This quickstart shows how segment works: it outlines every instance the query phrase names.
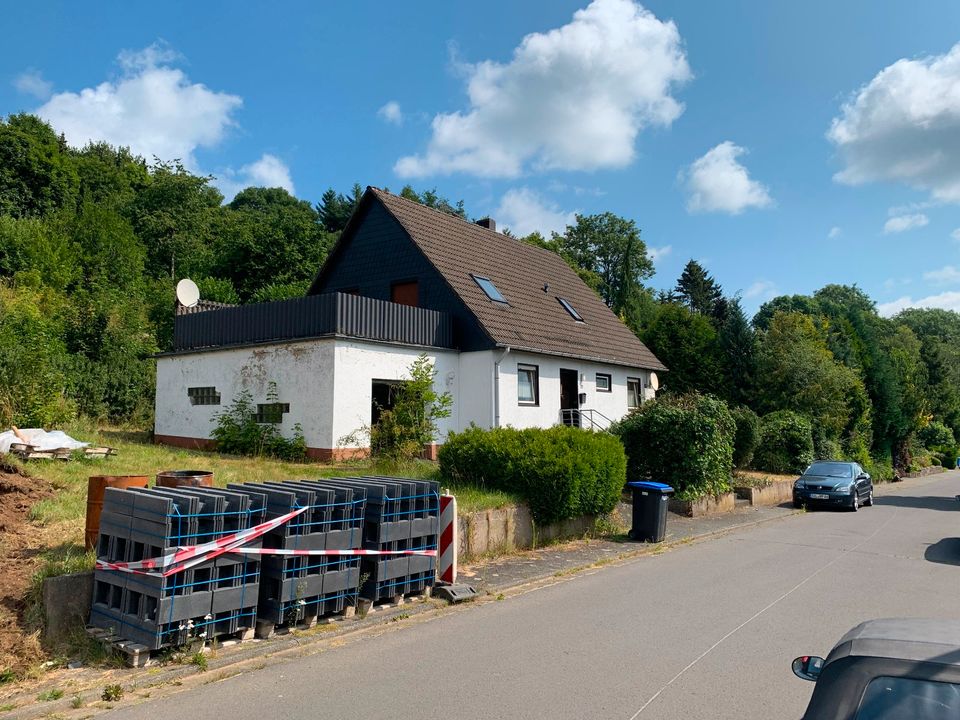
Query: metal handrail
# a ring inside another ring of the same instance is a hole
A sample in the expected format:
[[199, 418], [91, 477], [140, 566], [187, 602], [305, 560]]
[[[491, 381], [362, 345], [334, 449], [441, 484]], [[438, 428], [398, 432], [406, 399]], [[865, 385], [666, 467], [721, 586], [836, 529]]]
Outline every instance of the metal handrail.
[[[585, 408], [562, 408], [560, 411], [560, 422], [565, 425], [575, 427], [579, 427], [593, 431], [609, 432], [608, 428], [614, 422], [601, 413], [593, 409]], [[605, 426], [596, 421], [595, 416], [598, 416], [607, 422]]]

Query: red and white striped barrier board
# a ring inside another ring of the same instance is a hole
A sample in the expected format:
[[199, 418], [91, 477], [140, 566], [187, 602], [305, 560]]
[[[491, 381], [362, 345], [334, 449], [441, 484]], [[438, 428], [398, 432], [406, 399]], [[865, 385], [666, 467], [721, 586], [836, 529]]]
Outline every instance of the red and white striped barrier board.
[[322, 550], [273, 549], [242, 547], [246, 543], [252, 541], [289, 521], [307, 509], [301, 508], [256, 526], [204, 544], [180, 547], [176, 551], [160, 557], [130, 562], [110, 562], [97, 560], [96, 569], [166, 577], [227, 553], [235, 553], [269, 555], [314, 555], [331, 556], [412, 555], [437, 557], [437, 549], [384, 551], [356, 549]]
[[452, 584], [456, 582], [457, 570], [458, 530], [456, 498], [451, 495], [444, 494], [439, 497], [440, 505], [439, 542], [438, 547], [439, 557], [437, 565], [437, 577], [439, 581]]

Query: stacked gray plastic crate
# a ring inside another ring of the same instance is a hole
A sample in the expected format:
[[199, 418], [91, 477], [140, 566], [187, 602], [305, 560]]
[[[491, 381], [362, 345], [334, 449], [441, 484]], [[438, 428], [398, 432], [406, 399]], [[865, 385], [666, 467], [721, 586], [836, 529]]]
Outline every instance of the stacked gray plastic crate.
[[[96, 570], [90, 624], [152, 649], [183, 644], [190, 637], [210, 638], [254, 628], [259, 590], [260, 558], [237, 555], [223, 555], [167, 577], [110, 570]], [[263, 522], [264, 505], [251, 503], [250, 494], [208, 488], [106, 489], [97, 548], [98, 559], [113, 562], [133, 562], [168, 555], [178, 547], [205, 543]]]
[[[364, 488], [366, 492], [366, 506], [363, 543], [363, 549], [385, 551], [410, 550], [436, 550], [438, 543], [439, 513], [439, 486], [436, 482], [387, 477], [363, 477], [359, 478], [336, 478], [335, 482]], [[436, 572], [436, 557], [412, 555], [365, 556], [361, 564], [361, 574], [365, 580], [360, 590], [360, 596], [374, 602], [402, 595], [421, 592], [434, 584]]]
[[[305, 509], [300, 515], [265, 535], [263, 539], [265, 548], [292, 550], [351, 550], [360, 549], [365, 506], [365, 494], [361, 488], [321, 480], [229, 485], [228, 489], [261, 496], [269, 520], [298, 509]], [[359, 557], [355, 555], [264, 555], [258, 609], [258, 620], [278, 625], [290, 625], [339, 612], [355, 604], [360, 574]]]
[[[232, 484], [225, 489], [197, 488], [106, 490], [97, 553], [99, 559], [111, 562], [128, 562], [166, 555], [178, 547], [205, 543], [300, 509], [302, 513], [247, 546], [289, 550], [435, 550], [438, 544], [439, 484], [384, 476], [320, 480]], [[372, 602], [421, 591], [433, 585], [437, 558], [425, 556], [289, 555], [253, 555], [228, 553], [166, 578], [97, 569], [90, 624], [152, 649], [183, 644], [192, 637], [210, 638], [253, 628], [256, 620], [277, 625], [290, 625], [335, 613], [355, 604], [359, 594]]]

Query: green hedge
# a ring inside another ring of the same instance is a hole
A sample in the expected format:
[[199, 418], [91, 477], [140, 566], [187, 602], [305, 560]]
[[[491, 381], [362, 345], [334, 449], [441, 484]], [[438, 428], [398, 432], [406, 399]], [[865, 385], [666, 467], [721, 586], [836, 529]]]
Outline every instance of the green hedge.
[[736, 425], [733, 458], [734, 467], [741, 468], [749, 467], [756, 449], [759, 443], [760, 431], [760, 421], [758, 415], [747, 407], [741, 407], [730, 410]]
[[622, 439], [628, 458], [628, 474], [631, 480], [648, 478], [671, 485], [680, 499], [691, 500], [710, 495], [717, 495], [729, 491], [736, 426], [734, 419], [724, 402], [710, 396], [693, 393], [686, 395], [660, 398], [646, 403], [615, 426], [614, 431]]
[[754, 456], [753, 465], [754, 469], [783, 474], [800, 473], [814, 460], [814, 449], [811, 423], [807, 418], [789, 410], [780, 410], [764, 416], [761, 420], [760, 441]]
[[615, 507], [626, 479], [626, 458], [620, 442], [611, 435], [562, 426], [547, 429], [527, 429], [501, 428], [488, 430], [472, 427], [461, 433], [451, 433], [439, 452], [440, 473], [450, 480], [503, 490], [520, 495], [528, 505], [536, 522], [546, 524], [583, 515], [608, 513]]

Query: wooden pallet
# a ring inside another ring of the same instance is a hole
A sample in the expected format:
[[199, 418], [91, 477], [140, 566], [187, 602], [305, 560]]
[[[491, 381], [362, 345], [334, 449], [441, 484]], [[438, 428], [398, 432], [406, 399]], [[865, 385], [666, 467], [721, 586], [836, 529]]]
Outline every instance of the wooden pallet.
[[292, 630], [308, 630], [318, 625], [330, 624], [354, 617], [357, 613], [357, 608], [351, 605], [337, 612], [319, 616], [309, 616], [294, 624], [287, 623], [277, 624], [265, 619], [257, 619], [255, 623], [255, 638], [260, 639], [267, 639], [275, 635], [288, 633]]
[[[182, 649], [166, 647], [156, 650], [152, 650], [145, 645], [128, 640], [109, 630], [87, 626], [84, 631], [92, 639], [98, 642], [104, 647], [122, 657], [126, 666], [132, 668], [141, 668], [150, 666], [165, 656], [169, 656], [172, 650], [179, 653]], [[228, 647], [254, 638], [254, 628], [248, 628], [229, 634], [220, 635], [213, 639], [204, 641], [199, 638], [195, 639], [195, 644], [183, 646], [201, 650], [205, 647], [211, 646], [215, 643], [217, 647]]]
[[424, 601], [430, 598], [433, 590], [432, 586], [428, 586], [420, 590], [404, 594], [400, 594], [373, 602], [373, 601], [363, 598], [358, 598], [357, 614], [363, 616], [369, 613], [388, 610], [402, 605], [406, 603], [422, 600]]
[[13, 443], [10, 447], [10, 452], [24, 461], [42, 459], [48, 459], [69, 460], [73, 450], [63, 448], [52, 450], [39, 450], [34, 446], [21, 443]]
[[[12, 443], [9, 451], [24, 461], [46, 459], [53, 459], [67, 461], [71, 460], [74, 451], [67, 448], [62, 448], [51, 450], [39, 450], [34, 446], [21, 443]], [[92, 459], [101, 459], [118, 454], [116, 450], [109, 446], [81, 448], [84, 457]]]
[[122, 657], [127, 666], [133, 668], [142, 668], [151, 664], [151, 651], [147, 646], [127, 640], [108, 630], [100, 628], [87, 626], [85, 630], [88, 636], [108, 649], [113, 651]]

